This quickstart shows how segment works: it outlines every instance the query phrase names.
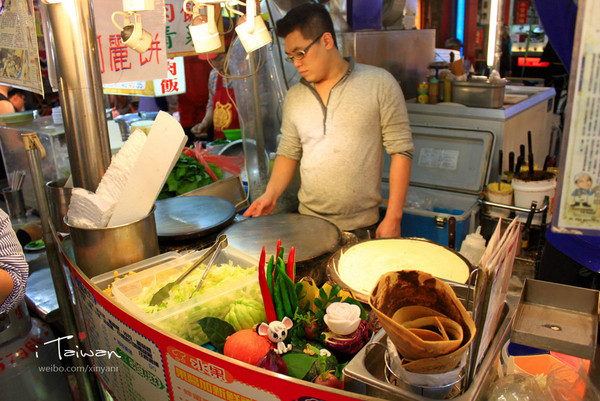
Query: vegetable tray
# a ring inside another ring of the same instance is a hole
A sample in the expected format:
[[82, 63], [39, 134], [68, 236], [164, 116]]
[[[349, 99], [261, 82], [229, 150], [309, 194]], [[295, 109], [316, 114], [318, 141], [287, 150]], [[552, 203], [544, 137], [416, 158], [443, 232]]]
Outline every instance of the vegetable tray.
[[[146, 294], [153, 294], [164, 285], [174, 280], [189, 266], [207, 250], [193, 252], [182, 257], [154, 267], [116, 281], [113, 285], [113, 296], [128, 312], [149, 323], [153, 323], [162, 328], [187, 340], [201, 345], [208, 340], [197, 321], [205, 317], [215, 317], [223, 320], [233, 304], [242, 299], [252, 299], [262, 303], [256, 267], [258, 263], [256, 259], [233, 247], [229, 246], [219, 254], [209, 275], [194, 297], [190, 298], [179, 293], [176, 286], [171, 291], [171, 298], [166, 308], [155, 308], [140, 304], [140, 299]], [[227, 264], [238, 267], [239, 274], [228, 274], [227, 278], [216, 281], [211, 279], [211, 275], [218, 272], [218, 266]], [[188, 284], [195, 287], [198, 281], [194, 280], [195, 271], [179, 285], [183, 285], [188, 280], [192, 280]], [[197, 268], [198, 274], [202, 273], [205, 268]]]

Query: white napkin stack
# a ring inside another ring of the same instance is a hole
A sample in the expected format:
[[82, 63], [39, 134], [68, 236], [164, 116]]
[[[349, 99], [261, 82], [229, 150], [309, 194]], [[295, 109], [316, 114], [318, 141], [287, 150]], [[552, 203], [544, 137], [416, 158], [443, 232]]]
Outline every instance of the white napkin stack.
[[182, 127], [176, 119], [166, 112], [159, 112], [148, 135], [138, 129], [133, 132], [113, 159], [94, 193], [78, 187], [73, 190], [67, 217], [69, 225], [74, 227], [91, 228], [114, 227], [130, 223], [143, 218], [149, 214], [160, 191], [183, 149], [187, 139]]
[[95, 228], [106, 227], [114, 210], [123, 189], [148, 137], [142, 131], [136, 128], [117, 154], [113, 157], [109, 166], [97, 188], [95, 193], [82, 188], [73, 188], [67, 216], [69, 224], [76, 227], [85, 228]]

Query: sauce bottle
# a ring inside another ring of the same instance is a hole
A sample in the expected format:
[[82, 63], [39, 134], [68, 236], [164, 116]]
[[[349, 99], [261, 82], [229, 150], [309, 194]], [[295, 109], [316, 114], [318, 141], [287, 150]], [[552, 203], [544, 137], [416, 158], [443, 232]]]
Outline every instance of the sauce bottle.
[[418, 103], [425, 104], [429, 103], [429, 84], [425, 81], [424, 81], [419, 84], [418, 85], [417, 94], [418, 92]]
[[429, 104], [437, 104], [439, 100], [439, 82], [437, 78], [434, 77], [430, 79], [429, 86]]

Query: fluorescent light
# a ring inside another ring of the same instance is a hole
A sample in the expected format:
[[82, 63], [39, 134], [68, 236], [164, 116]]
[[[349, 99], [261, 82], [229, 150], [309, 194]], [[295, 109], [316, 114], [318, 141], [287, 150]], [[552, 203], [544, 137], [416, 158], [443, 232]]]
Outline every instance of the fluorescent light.
[[498, 14], [498, 10], [499, 0], [490, 0], [490, 12], [488, 34], [487, 64], [489, 67], [494, 65], [495, 52], [496, 44], [496, 37]]
[[[456, 32], [456, 37], [460, 42], [464, 44], [464, 36], [465, 14], [465, 0], [457, 0], [457, 9]], [[459, 49], [462, 57], [464, 46]]]

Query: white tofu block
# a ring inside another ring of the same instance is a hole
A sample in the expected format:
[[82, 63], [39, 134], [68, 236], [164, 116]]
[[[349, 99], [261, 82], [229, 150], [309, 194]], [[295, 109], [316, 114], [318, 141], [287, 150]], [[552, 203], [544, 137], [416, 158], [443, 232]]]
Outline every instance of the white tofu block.
[[168, 176], [180, 155], [187, 139], [182, 127], [176, 119], [166, 112], [159, 112], [137, 161], [133, 168], [108, 224], [109, 227], [126, 224], [140, 219], [148, 215]]
[[70, 225], [81, 228], [97, 228], [106, 227], [114, 209], [115, 204], [102, 197], [92, 192], [82, 188], [73, 188], [71, 198], [67, 215], [67, 219]]

